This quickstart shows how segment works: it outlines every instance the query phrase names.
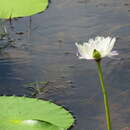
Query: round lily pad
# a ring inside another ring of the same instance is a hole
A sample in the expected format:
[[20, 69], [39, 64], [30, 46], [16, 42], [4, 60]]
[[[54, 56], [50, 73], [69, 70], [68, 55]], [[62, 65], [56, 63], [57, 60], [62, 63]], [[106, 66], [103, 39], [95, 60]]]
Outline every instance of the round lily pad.
[[1, 96], [0, 99], [0, 130], [67, 130], [73, 124], [74, 120], [71, 114], [66, 110], [62, 107], [55, 104], [51, 102], [32, 98], [21, 97], [9, 96]]
[[30, 16], [34, 14], [36, 14], [43, 11], [47, 8], [48, 4], [48, 0], [0, 0], [0, 18], [10, 18], [19, 17]]

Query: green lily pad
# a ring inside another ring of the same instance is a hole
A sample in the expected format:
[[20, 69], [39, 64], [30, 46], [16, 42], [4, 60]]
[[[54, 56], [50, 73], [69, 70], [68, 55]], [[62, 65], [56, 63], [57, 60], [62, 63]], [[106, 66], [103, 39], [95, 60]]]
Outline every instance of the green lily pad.
[[38, 13], [43, 11], [47, 8], [48, 4], [48, 0], [0, 0], [0, 18], [10, 18], [19, 17], [30, 16]]
[[5, 96], [1, 96], [0, 99], [0, 130], [67, 130], [74, 122], [74, 120], [71, 114], [62, 107], [50, 102], [36, 99], [32, 98], [20, 97], [10, 96], [12, 97]]

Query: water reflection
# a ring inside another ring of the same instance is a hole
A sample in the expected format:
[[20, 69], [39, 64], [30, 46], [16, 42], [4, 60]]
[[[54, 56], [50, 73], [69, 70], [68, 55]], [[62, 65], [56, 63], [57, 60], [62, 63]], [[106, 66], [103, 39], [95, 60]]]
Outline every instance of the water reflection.
[[[129, 77], [129, 70], [130, 62], [129, 58], [130, 52], [129, 53], [130, 29], [129, 30], [130, 22], [128, 7], [124, 5], [126, 1], [118, 0], [72, 0], [74, 1], [66, 0], [53, 0], [49, 8], [45, 13], [36, 15], [32, 17], [32, 22], [31, 37], [28, 37], [29, 31], [29, 18], [23, 18], [12, 22], [15, 27], [12, 31], [7, 21], [7, 27], [10, 34], [16, 41], [15, 48], [8, 48], [0, 57], [0, 79], [1, 85], [0, 90], [0, 94], [13, 95], [24, 95], [31, 96], [31, 92], [24, 85], [31, 82], [42, 81], [49, 81], [50, 83], [45, 89], [45, 91], [41, 92], [37, 97], [50, 100], [62, 105], [71, 110], [76, 117], [77, 121], [72, 130], [87, 130], [92, 129], [97, 130], [102, 129], [106, 129], [104, 117], [103, 101], [98, 79], [96, 66], [94, 62], [88, 62], [84, 60], [79, 60], [76, 56], [76, 49], [74, 43], [77, 41], [85, 41], [97, 35], [102, 35], [106, 36], [109, 35], [118, 37], [115, 48], [119, 51], [120, 55], [115, 59], [104, 59], [103, 62], [106, 84], [107, 84], [110, 97], [110, 104], [111, 108], [113, 129], [118, 130], [126, 127], [130, 127], [129, 105], [129, 84], [130, 86]], [[18, 35], [19, 31], [24, 33], [22, 35]]]

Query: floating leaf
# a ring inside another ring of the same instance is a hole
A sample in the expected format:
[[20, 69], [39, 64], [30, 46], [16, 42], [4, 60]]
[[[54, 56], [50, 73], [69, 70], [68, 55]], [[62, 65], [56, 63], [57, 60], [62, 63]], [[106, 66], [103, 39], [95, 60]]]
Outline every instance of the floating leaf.
[[1, 97], [0, 98], [0, 130], [66, 130], [73, 124], [74, 120], [71, 114], [62, 107], [50, 102], [36, 99], [32, 98], [21, 97], [17, 97], [11, 96], [12, 97], [3, 96]]
[[43, 11], [47, 8], [48, 4], [48, 0], [0, 0], [0, 18], [10, 18], [19, 17], [30, 16], [32, 15]]

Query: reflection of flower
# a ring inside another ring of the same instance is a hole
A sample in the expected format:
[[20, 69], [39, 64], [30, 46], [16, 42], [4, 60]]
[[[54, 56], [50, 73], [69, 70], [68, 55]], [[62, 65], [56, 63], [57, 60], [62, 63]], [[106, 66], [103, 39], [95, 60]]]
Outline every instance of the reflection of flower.
[[106, 56], [111, 57], [115, 55], [119, 55], [118, 54], [116, 51], [112, 51], [112, 49], [115, 43], [116, 39], [117, 38], [107, 37], [102, 37], [98, 36], [94, 39], [90, 39], [88, 42], [81, 44], [76, 43], [76, 45], [78, 49], [78, 55], [80, 59], [89, 59], [87, 60], [91, 59], [95, 59], [93, 55], [93, 54], [95, 50], [98, 51], [101, 57], [102, 58]]

